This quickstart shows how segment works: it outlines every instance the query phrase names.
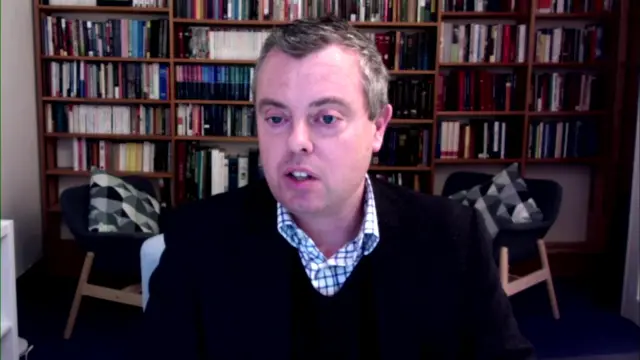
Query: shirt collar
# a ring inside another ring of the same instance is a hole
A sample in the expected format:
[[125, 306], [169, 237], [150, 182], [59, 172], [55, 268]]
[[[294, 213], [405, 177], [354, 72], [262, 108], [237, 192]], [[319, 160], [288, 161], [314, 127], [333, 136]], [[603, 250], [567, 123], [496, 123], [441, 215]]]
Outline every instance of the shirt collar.
[[[365, 177], [364, 218], [358, 235], [356, 239], [363, 250], [364, 255], [368, 255], [375, 247], [379, 238], [379, 232], [377, 215], [373, 188], [368, 173]], [[302, 237], [293, 235], [297, 232], [302, 232], [295, 223], [289, 211], [279, 202], [277, 204], [277, 225], [278, 229], [291, 245], [298, 249], [302, 246], [299, 242]]]

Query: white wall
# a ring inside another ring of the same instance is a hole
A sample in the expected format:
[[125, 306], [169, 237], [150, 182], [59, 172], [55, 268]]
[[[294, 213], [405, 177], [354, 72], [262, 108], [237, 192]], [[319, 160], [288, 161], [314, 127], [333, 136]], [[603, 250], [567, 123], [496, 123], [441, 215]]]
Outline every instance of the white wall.
[[14, 219], [15, 225], [16, 271], [18, 277], [41, 257], [42, 247], [41, 211], [39, 169], [35, 82], [35, 62], [33, 44], [33, 17], [31, 0], [2, 0], [1, 23], [1, 111], [1, 189], [0, 193], [1, 201], [0, 213], [3, 219]]
[[[628, 232], [626, 261], [622, 300], [622, 315], [630, 319], [640, 326], [640, 108], [637, 116], [635, 148], [632, 187], [632, 191], [630, 203], [629, 227]], [[638, 102], [640, 105], [640, 96]]]

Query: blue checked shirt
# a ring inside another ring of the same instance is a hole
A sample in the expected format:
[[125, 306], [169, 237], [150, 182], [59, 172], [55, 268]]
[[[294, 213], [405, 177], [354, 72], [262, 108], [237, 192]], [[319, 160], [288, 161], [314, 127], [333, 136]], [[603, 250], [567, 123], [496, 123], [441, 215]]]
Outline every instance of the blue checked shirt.
[[359, 232], [355, 239], [345, 245], [331, 257], [327, 259], [307, 234], [296, 225], [289, 212], [278, 202], [277, 207], [277, 226], [280, 233], [291, 245], [297, 249], [306, 272], [316, 290], [326, 296], [331, 296], [338, 292], [362, 257], [371, 253], [379, 242], [379, 230], [374, 197], [370, 180], [367, 174], [365, 182], [365, 204], [364, 208], [365, 216]]

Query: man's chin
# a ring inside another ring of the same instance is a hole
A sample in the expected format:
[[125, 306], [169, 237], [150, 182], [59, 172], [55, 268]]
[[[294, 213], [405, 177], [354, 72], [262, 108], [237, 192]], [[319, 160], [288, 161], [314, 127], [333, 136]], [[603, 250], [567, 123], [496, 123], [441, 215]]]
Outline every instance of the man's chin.
[[317, 199], [306, 197], [302, 198], [298, 197], [293, 197], [289, 196], [284, 198], [280, 203], [290, 212], [297, 215], [310, 215], [320, 213], [325, 207], [324, 202]]

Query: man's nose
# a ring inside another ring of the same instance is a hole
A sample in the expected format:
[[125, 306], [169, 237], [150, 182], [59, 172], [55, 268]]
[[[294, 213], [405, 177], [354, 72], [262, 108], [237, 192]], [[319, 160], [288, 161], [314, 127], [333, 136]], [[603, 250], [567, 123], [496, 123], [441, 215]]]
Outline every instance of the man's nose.
[[305, 120], [300, 121], [294, 121], [291, 127], [291, 131], [289, 135], [288, 143], [290, 150], [294, 153], [309, 153], [313, 151], [313, 144], [312, 140], [311, 133], [308, 122]]

